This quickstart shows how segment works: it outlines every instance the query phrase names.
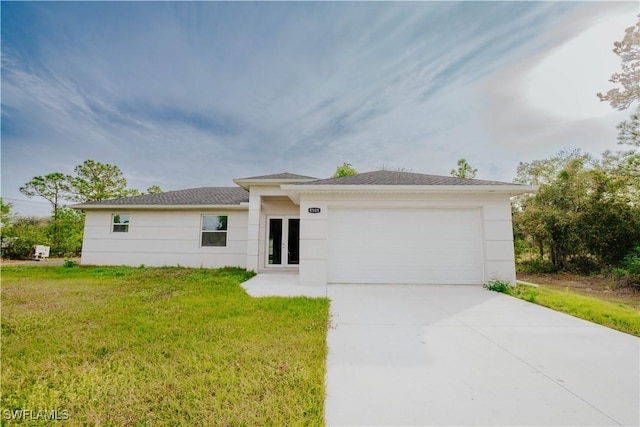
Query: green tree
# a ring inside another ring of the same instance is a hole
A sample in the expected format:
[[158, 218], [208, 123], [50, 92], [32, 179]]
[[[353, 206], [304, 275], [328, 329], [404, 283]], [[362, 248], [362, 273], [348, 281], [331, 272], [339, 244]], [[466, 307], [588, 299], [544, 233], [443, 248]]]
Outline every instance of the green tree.
[[146, 189], [147, 194], [158, 194], [163, 192], [163, 191], [158, 185], [154, 185]]
[[5, 204], [3, 201], [2, 197], [0, 197], [0, 227], [3, 227], [9, 224], [9, 220], [10, 222], [12, 204], [10, 203]]
[[[603, 101], [608, 101], [611, 106], [619, 110], [626, 109], [635, 102], [640, 101], [640, 19], [634, 26], [628, 27], [622, 40], [615, 42], [613, 51], [621, 60], [621, 72], [612, 74], [610, 82], [619, 84], [623, 87], [612, 88], [605, 94], [600, 93], [596, 95]], [[620, 176], [625, 174], [632, 177], [631, 185], [635, 187], [636, 194], [640, 192], [640, 132], [640, 105], [636, 105], [635, 113], [631, 115], [629, 119], [620, 123], [618, 127], [618, 144], [632, 146], [630, 150], [620, 151], [615, 153], [607, 152], [608, 160], [615, 159]]]
[[54, 233], [58, 233], [58, 239], [55, 246], [51, 248], [52, 255], [68, 257], [79, 255], [82, 248], [85, 215], [80, 211], [66, 207], [61, 207], [55, 225], [53, 221], [45, 228], [45, 233], [51, 237]]
[[613, 52], [620, 57], [621, 63], [621, 72], [612, 74], [610, 82], [621, 85], [621, 87], [612, 88], [604, 94], [600, 93], [597, 94], [601, 101], [608, 101], [611, 106], [620, 110], [624, 110], [630, 106], [633, 102], [640, 100], [640, 20], [633, 26], [626, 28], [624, 38], [620, 41], [614, 42], [614, 47]]
[[48, 174], [44, 176], [37, 176], [20, 188], [19, 191], [29, 197], [41, 197], [48, 201], [52, 204], [53, 222], [53, 245], [57, 244], [59, 236], [56, 227], [60, 207], [63, 200], [69, 196], [69, 177], [57, 172]]
[[624, 121], [617, 125], [618, 132], [618, 143], [622, 145], [628, 145], [640, 148], [640, 106], [638, 106], [635, 113], [631, 115], [630, 120]]
[[617, 160], [604, 156], [600, 162], [578, 151], [564, 151], [548, 159], [520, 164], [516, 181], [541, 185], [536, 194], [520, 200], [514, 212], [514, 235], [527, 237], [539, 251], [543, 257], [546, 250], [550, 260], [557, 269], [568, 269], [570, 262], [581, 257], [597, 261], [601, 266], [616, 265], [640, 242], [640, 206], [634, 202], [636, 195], [628, 177], [614, 172]]
[[568, 166], [571, 161], [578, 160], [583, 163], [594, 163], [592, 158], [588, 153], [583, 153], [578, 149], [573, 150], [562, 150], [556, 154], [546, 159], [536, 160], [526, 163], [520, 162], [517, 168], [516, 177], [514, 182], [527, 185], [542, 185], [549, 184], [555, 180], [560, 172]]
[[455, 177], [467, 179], [472, 179], [476, 177], [477, 169], [472, 168], [469, 164], [466, 159], [463, 158], [458, 160], [457, 165], [457, 169], [452, 169], [450, 172], [451, 175]]
[[69, 200], [81, 202], [85, 202], [96, 201], [129, 196], [141, 194], [138, 190], [127, 188], [127, 181], [122, 172], [118, 167], [113, 165], [97, 162], [93, 160], [87, 160], [74, 169], [75, 176], [69, 177], [69, 185], [70, 191]]
[[544, 227], [551, 261], [556, 268], [563, 269], [567, 267], [566, 263], [569, 256], [583, 253], [583, 246], [580, 241], [577, 232], [578, 221], [584, 201], [582, 197], [584, 193], [584, 182], [582, 174], [584, 162], [579, 159], [574, 159], [565, 167], [549, 185], [541, 186], [532, 201], [535, 215]]
[[[623, 39], [614, 43], [613, 51], [621, 60], [621, 72], [615, 73], [611, 76], [610, 82], [622, 85], [609, 90], [606, 94], [598, 93], [597, 96], [603, 101], [608, 101], [611, 106], [619, 110], [623, 110], [640, 100], [640, 19], [635, 25], [626, 29]], [[640, 105], [636, 105], [635, 113], [631, 115], [629, 119], [620, 123], [617, 127], [618, 131], [618, 144], [630, 146], [631, 149], [614, 152], [608, 151], [603, 154], [603, 165], [611, 176], [615, 176], [617, 181], [623, 181], [628, 193], [635, 196], [633, 203], [640, 204]]]
[[629, 190], [636, 195], [635, 202], [640, 204], [640, 105], [636, 109], [636, 113], [631, 116], [629, 120], [621, 122], [617, 127], [618, 131], [618, 144], [632, 147], [626, 150], [621, 150], [614, 152], [608, 151], [603, 154], [603, 160], [607, 169], [620, 180], [626, 181]]
[[10, 229], [11, 225], [11, 219], [12, 215], [11, 212], [12, 204], [10, 203], [5, 204], [1, 196], [0, 199], [0, 248], [4, 248], [6, 241], [6, 237], [7, 233]]
[[579, 233], [587, 251], [598, 258], [604, 266], [620, 265], [626, 255], [632, 252], [635, 246], [640, 243], [640, 209], [636, 206], [631, 205], [615, 198], [609, 198], [599, 193], [595, 193], [589, 197], [584, 207], [584, 211], [580, 221]]
[[[637, 248], [640, 242], [640, 105], [636, 105], [635, 113], [631, 115], [629, 120], [621, 122], [618, 127], [618, 144], [631, 146], [632, 149], [614, 152], [605, 151], [601, 164], [603, 173], [598, 179], [599, 185], [591, 192], [592, 202], [586, 213], [585, 240], [590, 251], [594, 252], [605, 262], [612, 264], [618, 263], [626, 250], [626, 257], [632, 256], [634, 244]], [[597, 93], [601, 101], [608, 101], [613, 108], [623, 110], [640, 100], [640, 19], [634, 26], [626, 28], [623, 39], [614, 43], [613, 51], [621, 60], [621, 72], [612, 74], [609, 82], [621, 85], [610, 90], [605, 94]]]
[[20, 188], [19, 191], [29, 197], [41, 197], [48, 201], [52, 206], [54, 217], [55, 217], [62, 201], [68, 196], [69, 192], [68, 177], [61, 173], [51, 173], [44, 176], [37, 176]]
[[344, 162], [344, 163], [336, 168], [336, 172], [331, 176], [334, 178], [348, 176], [356, 175], [358, 172], [353, 168], [351, 164]]
[[611, 151], [607, 150], [602, 154], [602, 158], [599, 163], [600, 168], [617, 187], [616, 193], [620, 197], [624, 197], [627, 202], [633, 204], [640, 206], [640, 154], [637, 150], [633, 150]]

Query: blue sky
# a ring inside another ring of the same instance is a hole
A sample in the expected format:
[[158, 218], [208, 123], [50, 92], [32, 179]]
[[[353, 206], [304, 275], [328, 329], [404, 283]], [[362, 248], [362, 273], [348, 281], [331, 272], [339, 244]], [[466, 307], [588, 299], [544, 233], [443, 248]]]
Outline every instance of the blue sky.
[[619, 62], [610, 48], [636, 20], [638, 5], [634, 2], [490, 2], [316, 3], [262, 2], [258, 3], [168, 2], [2, 2], [2, 196], [22, 215], [47, 215], [50, 209], [45, 201], [25, 198], [17, 189], [34, 176], [55, 172], [69, 173], [87, 158], [120, 166], [131, 186], [143, 190], [155, 184], [166, 190], [205, 186], [230, 186], [234, 178], [287, 171], [326, 178], [345, 160], [361, 171], [401, 167], [414, 172], [447, 175], [462, 156], [478, 169], [478, 178], [512, 181], [518, 162], [544, 158], [564, 148], [580, 148], [594, 154], [616, 147], [616, 124], [628, 116], [600, 103], [594, 93], [610, 89], [608, 78]]

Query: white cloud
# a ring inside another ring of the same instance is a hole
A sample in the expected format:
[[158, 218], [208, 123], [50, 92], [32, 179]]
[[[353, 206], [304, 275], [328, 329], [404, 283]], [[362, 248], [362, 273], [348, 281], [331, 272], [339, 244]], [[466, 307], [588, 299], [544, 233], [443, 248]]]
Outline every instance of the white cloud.
[[605, 89], [611, 84], [607, 81], [616, 66], [616, 57], [611, 51], [614, 42], [624, 36], [624, 29], [634, 23], [637, 6], [627, 3], [594, 3], [580, 8], [563, 20], [554, 31], [540, 36], [536, 43], [546, 48], [534, 55], [513, 63], [489, 78], [480, 88], [481, 95], [489, 99], [489, 106], [483, 115], [490, 136], [496, 145], [506, 152], [519, 152], [521, 162], [546, 157], [564, 148], [578, 148], [596, 155], [607, 149], [615, 149], [617, 132], [616, 125], [628, 117], [629, 112], [619, 112], [598, 100], [596, 93]]
[[[143, 189], [157, 182], [163, 189], [232, 184], [231, 178], [286, 171], [325, 177], [346, 160], [363, 172], [383, 165], [403, 167], [419, 172], [447, 174], [458, 158], [465, 157], [479, 170], [481, 178], [510, 180], [524, 145], [542, 144], [555, 151], [568, 141], [606, 134], [603, 124], [564, 121], [559, 114], [537, 112], [527, 102], [522, 78], [543, 56], [531, 60], [529, 55], [568, 37], [560, 33], [551, 44], [545, 35], [560, 22], [569, 24], [564, 31], [572, 36], [586, 27], [565, 18], [567, 12], [584, 6], [564, 3], [452, 3], [202, 3], [53, 3], [28, 7], [48, 9], [46, 24], [33, 27], [36, 50], [12, 56], [3, 39], [3, 53], [16, 61], [3, 63], [3, 107], [31, 120], [28, 134], [3, 139], [3, 192], [17, 197], [17, 188], [32, 177], [58, 170], [66, 173], [87, 158], [118, 165], [128, 177], [131, 186]], [[591, 19], [606, 7], [599, 5], [584, 12]], [[478, 84], [489, 77], [487, 92], [478, 92]], [[515, 58], [530, 58], [514, 65]]]
[[613, 111], [607, 103], [600, 102], [595, 95], [598, 92], [607, 92], [608, 80], [613, 73], [620, 70], [620, 59], [612, 53], [613, 42], [622, 38], [624, 28], [634, 25], [637, 10], [603, 17], [592, 26], [552, 51], [523, 78], [525, 82], [525, 100], [534, 107], [550, 113], [555, 116], [571, 119], [586, 119], [613, 115]]

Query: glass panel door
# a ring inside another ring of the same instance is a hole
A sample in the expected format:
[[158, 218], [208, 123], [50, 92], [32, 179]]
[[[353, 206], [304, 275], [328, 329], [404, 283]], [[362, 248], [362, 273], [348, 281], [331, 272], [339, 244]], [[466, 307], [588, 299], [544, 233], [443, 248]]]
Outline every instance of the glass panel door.
[[267, 222], [268, 228], [267, 232], [266, 265], [276, 267], [296, 266], [299, 265], [299, 243], [300, 219], [288, 216], [281, 216], [277, 217], [268, 217]]
[[268, 265], [281, 265], [282, 261], [282, 233], [283, 231], [282, 226], [283, 220], [280, 218], [269, 218], [268, 256]]
[[299, 239], [300, 219], [296, 218], [289, 218], [288, 221], [288, 256], [287, 263], [290, 265], [299, 265]]

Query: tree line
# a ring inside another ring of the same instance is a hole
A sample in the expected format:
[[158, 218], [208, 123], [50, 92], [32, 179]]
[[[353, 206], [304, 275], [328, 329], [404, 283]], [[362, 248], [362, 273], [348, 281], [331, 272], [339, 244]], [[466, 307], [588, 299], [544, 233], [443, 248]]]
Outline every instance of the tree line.
[[640, 190], [638, 168], [632, 165], [639, 159], [637, 150], [631, 155], [621, 152], [613, 153], [605, 152], [600, 159], [574, 149], [574, 151], [562, 151], [547, 159], [524, 163], [520, 163], [515, 181], [524, 184], [539, 185], [537, 193], [517, 197], [513, 205], [513, 223], [516, 254], [522, 259], [522, 267], [529, 272], [569, 271], [586, 274], [617, 267], [630, 267], [634, 256], [640, 255]]

